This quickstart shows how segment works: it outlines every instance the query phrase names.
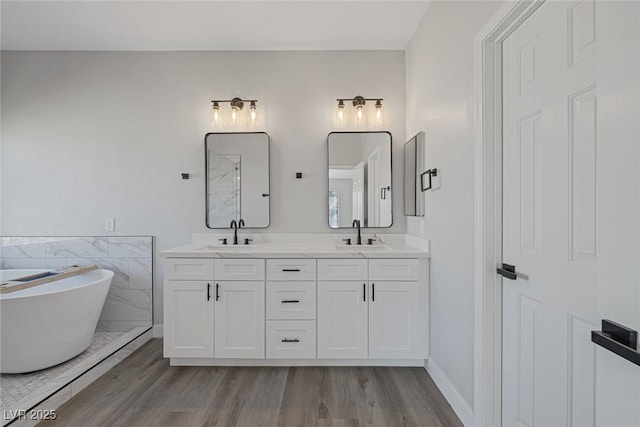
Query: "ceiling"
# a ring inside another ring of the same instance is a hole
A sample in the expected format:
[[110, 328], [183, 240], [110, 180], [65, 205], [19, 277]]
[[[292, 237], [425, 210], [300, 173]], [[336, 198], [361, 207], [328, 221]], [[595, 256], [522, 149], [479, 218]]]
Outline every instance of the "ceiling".
[[202, 50], [404, 50], [427, 10], [429, 2], [424, 0], [404, 1], [343, 0], [337, 1], [265, 1], [26, 1], [1, 1], [1, 46], [3, 50], [112, 50], [123, 51]]

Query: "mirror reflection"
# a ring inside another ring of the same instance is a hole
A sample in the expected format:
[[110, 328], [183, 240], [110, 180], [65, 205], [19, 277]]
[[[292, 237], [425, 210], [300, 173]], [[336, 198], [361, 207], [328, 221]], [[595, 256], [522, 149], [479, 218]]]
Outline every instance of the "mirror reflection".
[[425, 200], [421, 185], [421, 175], [424, 170], [424, 162], [425, 151], [424, 132], [420, 132], [404, 144], [404, 197], [405, 207], [404, 211], [406, 216], [424, 216], [424, 204]]
[[242, 218], [246, 228], [265, 228], [269, 226], [270, 219], [269, 174], [269, 136], [265, 133], [209, 133], [205, 139], [206, 161], [206, 223], [208, 228], [229, 228], [232, 220], [239, 222]]
[[359, 220], [362, 227], [390, 227], [392, 223], [391, 154], [391, 134], [387, 132], [335, 132], [328, 135], [328, 171], [329, 183], [328, 206], [329, 225], [333, 228], [352, 227], [353, 220]]

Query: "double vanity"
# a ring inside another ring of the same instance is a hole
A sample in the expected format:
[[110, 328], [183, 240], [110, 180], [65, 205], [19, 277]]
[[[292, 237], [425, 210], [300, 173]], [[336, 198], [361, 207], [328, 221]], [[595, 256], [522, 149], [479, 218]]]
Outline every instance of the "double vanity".
[[249, 245], [220, 245], [215, 237], [208, 237], [217, 245], [204, 241], [162, 252], [165, 262], [164, 303], [164, 356], [170, 358], [172, 365], [375, 365], [423, 366], [428, 353], [428, 251], [407, 245], [403, 236], [386, 235], [374, 245], [344, 245], [337, 235], [313, 235], [279, 241], [254, 234], [257, 243]]
[[[212, 133], [205, 136], [206, 182], [206, 223], [208, 228], [228, 230], [194, 236], [193, 244], [161, 252], [165, 258], [164, 285], [164, 355], [175, 365], [378, 365], [423, 366], [428, 354], [429, 284], [429, 243], [403, 235], [383, 234], [361, 236], [361, 229], [390, 227], [393, 222], [391, 144], [391, 134], [387, 132], [332, 132], [327, 136], [328, 225], [332, 228], [355, 228], [348, 237], [335, 234], [246, 234], [245, 228], [267, 228], [270, 223], [270, 137], [265, 133]], [[420, 133], [405, 145], [405, 215], [423, 215], [419, 208], [423, 205], [422, 159], [424, 142]], [[303, 173], [296, 173], [295, 179], [303, 179]]]

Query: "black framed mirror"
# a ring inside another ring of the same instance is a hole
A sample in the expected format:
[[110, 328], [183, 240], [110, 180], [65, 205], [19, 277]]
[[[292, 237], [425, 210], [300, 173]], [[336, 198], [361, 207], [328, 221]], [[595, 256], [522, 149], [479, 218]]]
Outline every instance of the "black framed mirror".
[[270, 223], [270, 140], [268, 134], [263, 132], [253, 133], [210, 133], [205, 136], [206, 206], [206, 224], [209, 229], [229, 228], [232, 220], [243, 220], [246, 228], [267, 228]]
[[392, 211], [392, 161], [391, 157], [392, 137], [389, 132], [332, 132], [327, 137], [328, 157], [328, 216], [329, 226], [333, 228], [351, 228], [354, 220], [359, 220], [362, 228], [390, 228], [393, 222]]

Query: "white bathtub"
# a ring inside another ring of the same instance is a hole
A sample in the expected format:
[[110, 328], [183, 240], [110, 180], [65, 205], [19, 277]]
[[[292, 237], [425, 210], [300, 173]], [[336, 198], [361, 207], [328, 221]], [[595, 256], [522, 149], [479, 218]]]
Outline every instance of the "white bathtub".
[[[56, 365], [72, 358], [84, 351], [90, 345], [114, 274], [112, 271], [100, 269], [16, 292], [0, 294], [0, 373], [23, 373], [42, 369]], [[0, 270], [0, 280], [10, 280], [14, 278], [47, 271], [48, 270]]]

